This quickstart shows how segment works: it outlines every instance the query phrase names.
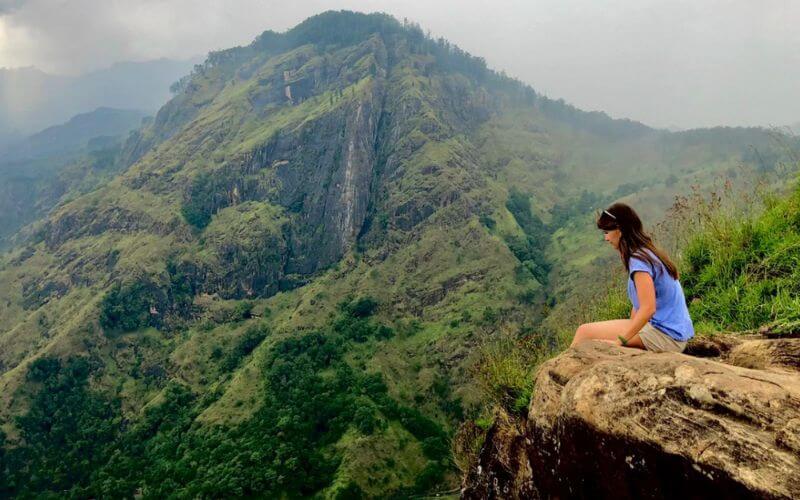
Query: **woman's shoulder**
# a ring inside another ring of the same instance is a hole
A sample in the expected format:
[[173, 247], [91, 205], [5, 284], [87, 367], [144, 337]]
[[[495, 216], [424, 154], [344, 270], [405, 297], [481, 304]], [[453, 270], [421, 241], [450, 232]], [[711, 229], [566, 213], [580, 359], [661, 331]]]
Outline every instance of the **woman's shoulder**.
[[652, 258], [658, 259], [658, 256], [650, 249], [646, 247], [640, 247], [633, 252], [634, 255], [638, 255], [641, 256], [646, 254]]
[[637, 261], [651, 268], [657, 273], [665, 267], [661, 260], [653, 251], [646, 247], [642, 247], [632, 252], [630, 258], [630, 262]]
[[635, 260], [644, 262], [648, 262], [648, 260], [652, 260], [655, 262], [660, 262], [660, 260], [656, 254], [649, 249], [643, 247], [633, 251], [630, 256], [630, 260]]

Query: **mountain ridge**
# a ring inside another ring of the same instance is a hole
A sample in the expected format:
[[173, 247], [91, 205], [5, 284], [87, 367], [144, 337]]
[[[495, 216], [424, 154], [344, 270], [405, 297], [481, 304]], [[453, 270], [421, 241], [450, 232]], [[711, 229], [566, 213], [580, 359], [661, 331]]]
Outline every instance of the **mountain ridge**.
[[33, 159], [58, 154], [68, 154], [73, 150], [86, 146], [89, 140], [104, 136], [111, 136], [124, 135], [140, 126], [142, 121], [147, 115], [144, 111], [119, 109], [107, 107], [99, 107], [91, 111], [77, 114], [64, 123], [50, 126], [28, 137], [24, 140], [7, 147], [3, 157], [4, 163]]

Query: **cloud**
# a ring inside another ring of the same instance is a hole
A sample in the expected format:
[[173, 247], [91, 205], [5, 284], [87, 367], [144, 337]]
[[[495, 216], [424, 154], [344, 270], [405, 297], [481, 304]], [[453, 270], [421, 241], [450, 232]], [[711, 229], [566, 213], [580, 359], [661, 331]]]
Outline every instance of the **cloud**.
[[216, 0], [70, 0], [0, 0], [17, 4], [17, 9], [0, 12], [5, 41], [0, 37], [0, 67], [34, 65], [49, 72], [74, 73], [100, 68], [120, 60], [145, 60], [163, 57], [172, 58], [187, 58], [210, 51], [248, 43], [266, 29], [286, 30], [311, 15], [327, 9], [328, 2], [320, 1], [305, 2], [300, 8], [281, 0], [231, 0], [223, 2]]
[[282, 31], [319, 12], [330, 9], [349, 9], [367, 12], [382, 11], [418, 22], [436, 36], [443, 36], [475, 55], [483, 56], [491, 66], [519, 78], [552, 97], [561, 97], [585, 109], [600, 109], [618, 117], [628, 117], [656, 125], [694, 126], [793, 123], [800, 118], [800, 32], [795, 25], [800, 16], [800, 2], [793, 0], [707, 0], [699, 3], [693, 0], [603, 0], [511, 0], [488, 2], [481, 0], [225, 0], [0, 0], [0, 67], [33, 65], [52, 72], [75, 73], [107, 66], [116, 61], [160, 58], [186, 58], [218, 49], [245, 44], [266, 29]]

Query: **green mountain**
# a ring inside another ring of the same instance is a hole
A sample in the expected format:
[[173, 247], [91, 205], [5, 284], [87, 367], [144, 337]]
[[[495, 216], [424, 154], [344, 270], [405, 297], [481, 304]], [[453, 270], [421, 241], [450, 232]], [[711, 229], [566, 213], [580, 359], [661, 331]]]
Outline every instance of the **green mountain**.
[[761, 129], [714, 129], [671, 133], [577, 109], [485, 68], [485, 61], [387, 16], [327, 11], [284, 33], [265, 32], [250, 45], [216, 52], [174, 87], [176, 94], [147, 125], [132, 134], [113, 154], [113, 175], [99, 178], [90, 191], [71, 187], [46, 216], [24, 229], [0, 265], [0, 416], [3, 422], [3, 495], [67, 492], [74, 496], [265, 496], [398, 497], [457, 488], [458, 478], [448, 443], [460, 421], [480, 414], [484, 399], [472, 374], [482, 345], [499, 337], [533, 335], [542, 345], [555, 341], [541, 324], [546, 311], [566, 301], [578, 278], [611, 260], [586, 218], [598, 207], [620, 197], [637, 203], [653, 218], [693, 184], [708, 185], [720, 174], [751, 176], [776, 170], [785, 158], [772, 133]]

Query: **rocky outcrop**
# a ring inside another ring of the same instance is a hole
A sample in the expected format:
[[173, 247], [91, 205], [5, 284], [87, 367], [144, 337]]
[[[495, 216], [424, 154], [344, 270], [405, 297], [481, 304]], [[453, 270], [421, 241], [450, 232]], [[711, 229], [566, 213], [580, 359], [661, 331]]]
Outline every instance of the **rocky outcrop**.
[[496, 423], [489, 431], [477, 462], [465, 479], [464, 498], [701, 498], [795, 498], [800, 497], [800, 339], [742, 339], [724, 336], [695, 342], [687, 352], [705, 357], [671, 353], [651, 353], [593, 341], [568, 351], [541, 366], [527, 418]]
[[158, 220], [142, 210], [136, 210], [126, 206], [109, 204], [100, 209], [91, 205], [70, 210], [66, 210], [51, 217], [42, 227], [39, 231], [39, 236], [45, 243], [48, 249], [54, 250], [68, 240], [88, 236], [94, 236], [109, 232], [128, 234], [144, 231], [148, 231], [161, 236], [176, 232], [181, 226], [179, 219], [172, 217], [166, 217]]
[[375, 83], [360, 99], [355, 99], [336, 112], [325, 115], [294, 134], [279, 137], [268, 158], [267, 166], [274, 169], [277, 187], [274, 202], [283, 206], [297, 217], [288, 272], [308, 274], [339, 260], [353, 244], [366, 216], [371, 194], [370, 188], [375, 160], [375, 143], [381, 107], [383, 89], [381, 83]]

